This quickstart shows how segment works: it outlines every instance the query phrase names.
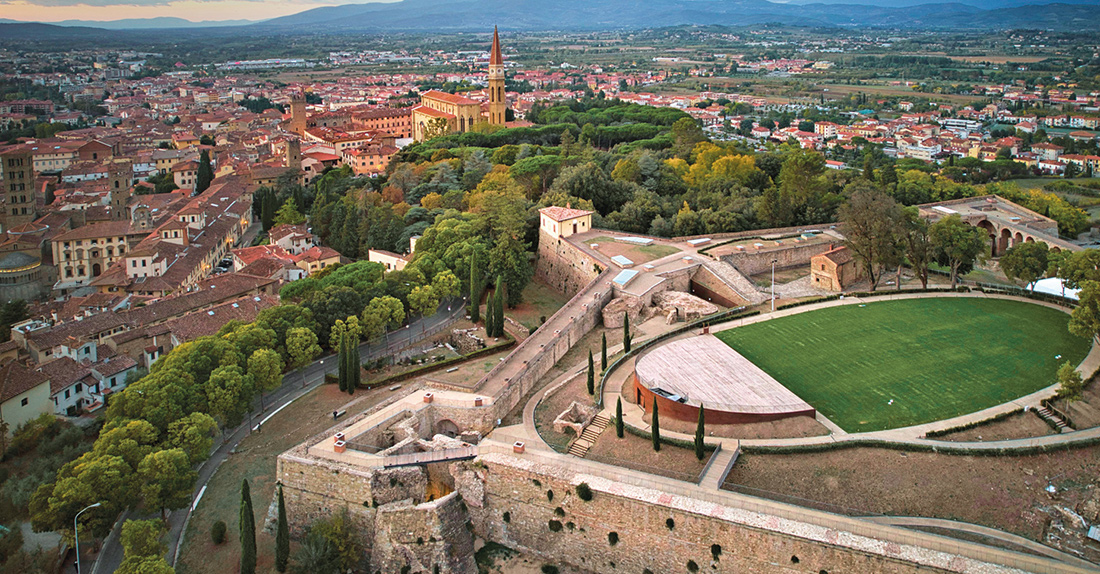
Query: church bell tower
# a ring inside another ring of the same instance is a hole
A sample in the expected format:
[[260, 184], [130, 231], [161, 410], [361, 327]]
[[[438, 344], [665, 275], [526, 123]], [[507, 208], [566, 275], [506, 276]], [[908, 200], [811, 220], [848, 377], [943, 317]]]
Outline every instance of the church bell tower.
[[488, 76], [489, 98], [489, 124], [503, 126], [505, 122], [507, 105], [505, 90], [505, 71], [498, 33], [495, 26], [489, 64]]

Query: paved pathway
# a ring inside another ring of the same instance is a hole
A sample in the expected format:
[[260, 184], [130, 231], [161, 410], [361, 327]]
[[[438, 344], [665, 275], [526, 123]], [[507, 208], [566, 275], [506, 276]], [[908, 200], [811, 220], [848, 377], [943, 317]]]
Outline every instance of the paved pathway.
[[876, 523], [894, 526], [936, 528], [969, 533], [1004, 542], [1023, 548], [1031, 552], [1050, 557], [1063, 562], [1089, 569], [1097, 569], [1097, 565], [1072, 555], [1020, 536], [1006, 532], [974, 524], [950, 520], [920, 517], [872, 516], [863, 519]]

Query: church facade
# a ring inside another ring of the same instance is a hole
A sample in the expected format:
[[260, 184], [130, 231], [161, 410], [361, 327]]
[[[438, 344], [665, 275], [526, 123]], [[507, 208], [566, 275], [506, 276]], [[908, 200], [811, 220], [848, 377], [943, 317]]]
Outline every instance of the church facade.
[[413, 139], [423, 141], [439, 135], [470, 131], [477, 122], [486, 121], [492, 125], [504, 126], [507, 108], [504, 65], [498, 33], [495, 28], [490, 55], [488, 82], [489, 103], [487, 112], [483, 112], [481, 102], [462, 96], [434, 90], [421, 94], [421, 103], [412, 109]]

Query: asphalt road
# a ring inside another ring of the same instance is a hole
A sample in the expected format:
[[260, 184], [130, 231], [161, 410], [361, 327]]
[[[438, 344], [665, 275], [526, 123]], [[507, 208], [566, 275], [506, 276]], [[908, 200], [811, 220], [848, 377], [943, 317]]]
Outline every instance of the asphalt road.
[[[259, 398], [254, 405], [254, 411], [249, 420], [231, 431], [216, 448], [208, 460], [200, 466], [192, 498], [192, 505], [220, 465], [243, 438], [260, 422], [276, 410], [282, 408], [323, 383], [325, 373], [337, 373], [339, 364], [334, 354], [318, 359], [306, 367], [284, 375], [282, 387], [264, 396], [262, 411]], [[365, 361], [389, 355], [419, 341], [464, 315], [464, 298], [442, 303], [436, 315], [412, 321], [407, 327], [390, 332], [382, 344], [363, 344], [360, 348], [361, 360]], [[82, 563], [84, 571], [93, 574], [112, 574], [123, 561], [123, 551], [119, 540], [122, 523], [131, 518], [145, 519], [160, 515], [138, 516], [131, 510], [122, 514], [105, 540], [99, 555], [93, 564]], [[168, 514], [167, 559], [170, 564], [176, 564], [176, 556], [191, 508], [187, 507]]]

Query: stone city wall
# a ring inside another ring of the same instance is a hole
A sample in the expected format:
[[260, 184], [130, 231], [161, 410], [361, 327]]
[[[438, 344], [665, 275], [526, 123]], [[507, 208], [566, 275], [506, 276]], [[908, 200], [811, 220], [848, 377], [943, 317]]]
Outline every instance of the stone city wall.
[[579, 292], [599, 275], [604, 266], [593, 256], [586, 253], [572, 244], [566, 239], [555, 236], [540, 230], [536, 276], [556, 290], [571, 296]]
[[[602, 318], [601, 310], [612, 298], [613, 292], [610, 286], [605, 284], [610, 282], [610, 271], [605, 271], [591, 288], [580, 293], [564, 307], [558, 313], [573, 313], [572, 318], [563, 329], [552, 337], [549, 342], [530, 358], [521, 373], [513, 377], [494, 399], [493, 410], [495, 414], [493, 422], [506, 416], [534, 386], [576, 343], [601, 322]], [[530, 342], [533, 346], [540, 340], [534, 336], [526, 340], [512, 352], [518, 355]], [[577, 297], [585, 298], [587, 302], [581, 303]], [[507, 360], [517, 360], [512, 354]]]
[[761, 252], [732, 253], [721, 256], [722, 260], [733, 266], [743, 274], [749, 276], [771, 270], [772, 260], [777, 260], [776, 269], [782, 269], [800, 266], [808, 266], [812, 257], [825, 252], [840, 244], [840, 239], [834, 242], [814, 243]]
[[406, 467], [390, 469], [362, 469], [298, 455], [296, 449], [282, 454], [277, 458], [277, 478], [282, 483], [289, 524], [293, 536], [301, 536], [309, 525], [319, 518], [332, 517], [345, 508], [354, 522], [362, 528], [367, 542], [373, 538], [375, 506], [406, 499], [422, 502], [426, 486], [425, 472], [418, 467]]
[[437, 500], [416, 505], [409, 502], [400, 502], [381, 507], [377, 511], [370, 571], [392, 573], [405, 572], [448, 574], [474, 574], [478, 571], [474, 559], [474, 548], [473, 537], [466, 527], [467, 515], [457, 493], [453, 492]]
[[[864, 538], [838, 531], [732, 508], [588, 476], [593, 494], [591, 501], [582, 501], [576, 493], [577, 475], [565, 468], [544, 465], [500, 454], [490, 454], [475, 461], [453, 465], [457, 489], [466, 502], [476, 535], [552, 562], [563, 561], [582, 569], [598, 572], [691, 572], [690, 560], [699, 571], [717, 573], [768, 572], [870, 574], [963, 571], [1004, 572], [1010, 570], [953, 555]], [[823, 536], [824, 541], [798, 536], [800, 528]]]

